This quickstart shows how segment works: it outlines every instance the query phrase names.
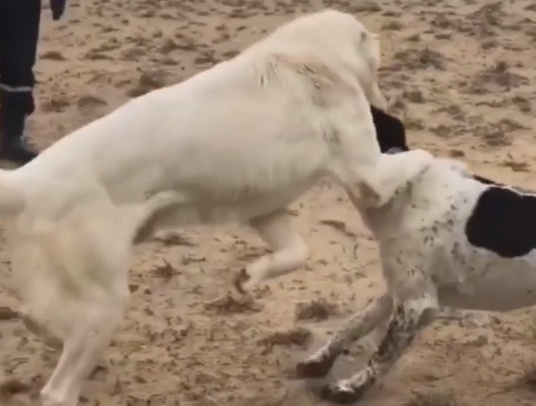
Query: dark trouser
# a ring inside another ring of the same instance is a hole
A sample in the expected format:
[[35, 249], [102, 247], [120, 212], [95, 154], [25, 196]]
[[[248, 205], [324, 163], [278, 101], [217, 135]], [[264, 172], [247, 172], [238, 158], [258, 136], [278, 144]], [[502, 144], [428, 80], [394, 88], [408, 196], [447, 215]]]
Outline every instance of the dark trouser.
[[36, 55], [39, 32], [41, 5], [41, 0], [0, 0], [0, 132], [4, 138], [21, 137], [23, 133], [25, 117], [34, 111], [33, 89], [35, 82], [33, 68], [36, 61]]

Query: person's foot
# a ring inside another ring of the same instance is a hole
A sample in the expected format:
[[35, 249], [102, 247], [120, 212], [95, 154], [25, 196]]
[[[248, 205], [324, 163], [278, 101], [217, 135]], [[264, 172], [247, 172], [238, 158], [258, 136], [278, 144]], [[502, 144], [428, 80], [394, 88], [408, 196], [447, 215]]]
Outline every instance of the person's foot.
[[6, 160], [11, 161], [18, 164], [23, 165], [29, 162], [36, 157], [39, 153], [33, 151], [28, 145], [26, 141], [22, 138], [16, 137], [18, 138], [8, 138], [4, 140], [4, 144], [0, 148], [0, 160]]

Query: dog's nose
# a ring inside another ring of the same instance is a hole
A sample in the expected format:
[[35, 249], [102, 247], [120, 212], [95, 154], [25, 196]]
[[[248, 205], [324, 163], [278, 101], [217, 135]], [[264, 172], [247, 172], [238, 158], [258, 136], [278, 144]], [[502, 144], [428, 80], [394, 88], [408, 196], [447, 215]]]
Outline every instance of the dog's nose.
[[404, 150], [404, 149], [400, 147], [391, 147], [385, 152], [388, 154], [394, 154], [405, 151]]

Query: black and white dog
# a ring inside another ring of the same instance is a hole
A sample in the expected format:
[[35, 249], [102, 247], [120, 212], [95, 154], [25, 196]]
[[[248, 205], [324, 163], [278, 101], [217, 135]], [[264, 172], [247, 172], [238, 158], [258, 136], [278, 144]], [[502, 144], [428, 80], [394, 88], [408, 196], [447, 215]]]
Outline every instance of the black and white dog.
[[[367, 364], [352, 376], [324, 386], [320, 396], [335, 403], [353, 403], [379, 378], [386, 374], [409, 346], [420, 330], [431, 323], [434, 319], [455, 309], [494, 311], [508, 311], [536, 304], [536, 196], [468, 173], [464, 164], [458, 161], [436, 157], [424, 171], [400, 187], [394, 198], [382, 207], [361, 210], [361, 215], [379, 243], [382, 271], [389, 290], [354, 316], [319, 350], [297, 366], [298, 376], [302, 378], [322, 377], [326, 375], [340, 353], [352, 342], [364, 337], [382, 322], [388, 321], [388, 331]], [[404, 126], [397, 118], [373, 108], [374, 120], [382, 150], [392, 152], [410, 149], [406, 145]]]

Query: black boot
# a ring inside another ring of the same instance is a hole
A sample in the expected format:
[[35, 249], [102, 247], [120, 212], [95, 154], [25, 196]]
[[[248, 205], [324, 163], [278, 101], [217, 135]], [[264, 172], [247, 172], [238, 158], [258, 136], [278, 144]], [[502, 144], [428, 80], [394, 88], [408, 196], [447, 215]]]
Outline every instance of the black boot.
[[26, 116], [33, 111], [33, 99], [31, 93], [27, 92], [8, 92], [2, 89], [0, 92], [0, 160], [8, 160], [23, 165], [30, 161], [38, 155], [30, 148], [23, 136]]

